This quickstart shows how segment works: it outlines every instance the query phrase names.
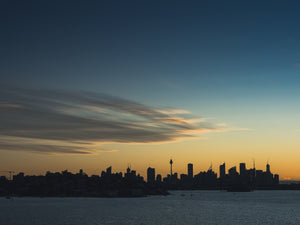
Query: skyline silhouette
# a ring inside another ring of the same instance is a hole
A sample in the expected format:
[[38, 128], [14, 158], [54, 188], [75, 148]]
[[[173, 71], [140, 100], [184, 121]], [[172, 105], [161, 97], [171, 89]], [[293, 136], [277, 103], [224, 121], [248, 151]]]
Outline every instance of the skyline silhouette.
[[[235, 164], [229, 163], [230, 167], [231, 168], [226, 171], [225, 167], [226, 163], [227, 162], [224, 162], [218, 166], [213, 166], [213, 165], [212, 161], [211, 163], [207, 170], [203, 170], [201, 171], [217, 170], [216, 174], [217, 174], [219, 178], [226, 175], [229, 171], [230, 169], [238, 167]], [[20, 171], [14, 170], [2, 170], [4, 171], [0, 171], [0, 176], [4, 174], [7, 178], [12, 179], [12, 177], [18, 173], [22, 172], [23, 174], [24, 170]], [[188, 176], [193, 176], [194, 174], [194, 163], [188, 163], [186, 164], [187, 168], [186, 170]], [[170, 170], [165, 173], [160, 173], [159, 175], [165, 174], [165, 176], [167, 176], [173, 173], [173, 166], [174, 162], [172, 158], [170, 158], [169, 163], [169, 169]], [[146, 168], [144, 172], [143, 171], [139, 171], [140, 173], [138, 174], [145, 174], [142, 176], [148, 177], [148, 169], [153, 169], [157, 171], [158, 171], [157, 168], [152, 168], [152, 166], [148, 163], [149, 166]], [[105, 169], [110, 171], [111, 174], [113, 170], [113, 166], [109, 166]], [[256, 168], [254, 159], [252, 162], [252, 169]], [[127, 167], [125, 168], [131, 168], [132, 164], [131, 163], [127, 163]], [[244, 163], [238, 163], [239, 165], [242, 164], [244, 165], [244, 169], [246, 169], [246, 163], [242, 162]], [[270, 165], [268, 161], [267, 160], [265, 165], [266, 169], [268, 164], [270, 168]], [[34, 173], [30, 175], [41, 175], [41, 173]], [[67, 168], [64, 168], [64, 170], [71, 171]], [[180, 172], [176, 171], [175, 172], [176, 174], [180, 174]], [[290, 181], [288, 180], [282, 180], [281, 178], [281, 181]], [[179, 163], [174, 164], [178, 167], [178, 164]], [[45, 172], [50, 172], [50, 170], [49, 170]], [[182, 174], [184, 174], [183, 170], [182, 172], [181, 170]], [[223, 169], [221, 170], [222, 165]], [[200, 166], [198, 165], [196, 164], [196, 166]], [[89, 174], [92, 175], [94, 174]]]
[[[158, 167], [154, 168], [148, 163], [149, 166], [143, 171], [138, 170], [134, 170], [133, 169], [134, 173], [139, 172], [138, 175], [144, 179], [145, 176], [147, 182], [149, 175], [149, 171], [155, 175], [150, 175], [151, 179], [157, 180], [156, 174], [163, 180], [164, 178], [171, 177], [175, 174], [176, 177], [180, 179], [181, 175], [189, 177], [194, 177], [196, 171], [194, 170], [194, 163], [186, 163], [186, 174], [181, 169], [180, 172], [176, 171], [176, 166], [182, 167], [182, 165], [175, 164], [175, 173], [172, 165], [174, 164], [173, 158], [170, 158], [169, 163], [169, 170], [165, 173], [156, 173], [160, 171]], [[207, 170], [199, 170], [203, 172], [211, 171], [220, 179], [225, 177], [229, 174], [233, 174], [235, 173], [239, 174], [248, 172], [248, 173], [252, 170], [258, 171], [260, 173], [264, 171], [260, 169], [256, 170], [255, 161], [256, 160], [252, 159], [252, 169], [246, 169], [246, 162], [238, 163], [239, 167], [239, 171], [237, 170], [237, 166], [229, 162], [230, 167], [226, 169], [226, 162], [224, 162], [218, 166], [213, 166], [212, 161]], [[4, 170], [0, 172], [0, 176], [3, 176], [10, 180], [12, 180], [15, 175], [19, 173], [23, 173], [24, 175], [24, 170], [19, 171], [17, 170]], [[300, 182], [300, 180], [284, 179], [279, 179], [279, 175], [275, 173], [276, 177], [276, 180], [283, 182], [288, 181], [296, 182]], [[108, 172], [109, 174], [113, 173], [113, 166], [106, 167], [106, 173]], [[266, 167], [265, 172], [270, 172], [270, 165], [267, 159], [265, 166]], [[131, 171], [132, 164], [127, 162], [127, 168], [124, 173], [130, 169]], [[29, 176], [40, 176], [44, 171], [40, 173], [33, 173]], [[70, 171], [65, 167], [63, 171]], [[115, 173], [122, 173], [120, 170]], [[92, 176], [96, 174], [89, 174]], [[80, 171], [84, 171], [81, 168]], [[49, 170], [45, 172], [51, 172]], [[200, 165], [195, 164], [196, 166]], [[165, 177], [162, 175], [165, 174]], [[213, 171], [216, 170], [216, 172]]]
[[26, 175], [21, 172], [8, 179], [4, 176], [0, 176], [0, 196], [34, 196], [89, 197], [141, 197], [149, 195], [167, 195], [169, 190], [225, 190], [231, 192], [247, 192], [255, 190], [300, 190], [300, 183], [295, 183], [287, 184], [279, 182], [279, 175], [271, 173], [271, 168], [268, 162], [264, 171], [256, 168], [253, 162], [253, 168], [247, 169], [246, 163], [239, 163], [239, 172], [236, 166], [230, 168], [226, 170], [226, 163], [219, 165], [219, 177], [212, 169], [211, 165], [207, 171], [194, 172], [192, 162], [186, 165], [186, 173], [182, 174], [173, 171], [172, 164], [175, 162], [170, 158], [170, 173], [165, 177], [156, 172], [155, 168], [147, 167], [147, 180], [133, 169], [129, 165], [124, 173], [120, 172], [112, 173], [112, 165], [98, 174], [89, 176], [81, 169], [75, 175], [67, 170], [53, 173], [49, 171], [44, 175]]

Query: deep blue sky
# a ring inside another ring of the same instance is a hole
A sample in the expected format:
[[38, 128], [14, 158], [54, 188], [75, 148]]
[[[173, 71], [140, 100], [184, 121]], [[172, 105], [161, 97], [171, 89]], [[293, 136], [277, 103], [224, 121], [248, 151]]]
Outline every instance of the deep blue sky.
[[226, 108], [244, 104], [246, 111], [260, 100], [262, 104], [274, 104], [278, 101], [295, 101], [299, 95], [298, 89], [300, 66], [300, 3], [294, 1], [140, 1], [1, 1], [1, 51], [0, 56], [1, 64], [0, 71], [3, 84], [24, 85], [38, 87], [90, 90], [120, 96], [142, 102], [153, 104], [165, 104], [176, 107], [187, 108], [194, 111], [204, 113]]

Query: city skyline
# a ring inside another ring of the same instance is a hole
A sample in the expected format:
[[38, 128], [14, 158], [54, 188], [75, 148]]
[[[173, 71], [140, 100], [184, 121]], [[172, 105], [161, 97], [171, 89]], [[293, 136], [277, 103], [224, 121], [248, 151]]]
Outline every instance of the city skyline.
[[300, 180], [300, 107], [298, 103], [300, 98], [300, 29], [300, 3], [291, 0], [284, 4], [280, 1], [265, 2], [259, 1], [192, 1], [185, 3], [178, 1], [88, 1], [13, 1], [3, 0], [0, 4], [2, 34], [0, 38], [0, 75], [0, 171], [23, 171], [27, 174], [43, 174], [47, 171], [76, 171], [81, 168], [89, 174], [97, 174], [98, 170], [113, 165], [113, 171], [120, 171], [130, 164], [146, 178], [147, 167], [158, 168], [163, 176], [169, 173], [170, 165], [165, 163], [171, 158], [175, 159], [172, 170], [182, 173], [186, 171], [185, 165], [192, 163], [194, 172], [207, 170], [212, 163], [214, 169], [225, 161], [229, 168], [243, 161], [249, 166], [255, 161], [257, 168], [263, 168], [268, 161], [282, 180]]
[[[212, 164], [207, 171], [202, 171], [194, 174], [192, 163], [187, 164], [187, 171], [183, 175], [173, 171], [173, 160], [170, 158], [170, 172], [165, 178], [160, 174], [156, 173], [155, 168], [147, 167], [147, 179], [142, 176], [135, 170], [128, 166], [125, 173], [119, 172], [113, 173], [111, 166], [101, 171], [101, 175], [99, 174], [87, 175], [81, 168], [76, 174], [66, 170], [59, 172], [53, 172], [47, 171], [45, 175], [26, 175], [22, 172], [12, 176], [10, 175], [9, 179], [3, 176], [0, 177], [0, 196], [14, 196], [23, 197], [27, 196], [44, 197], [132, 197], [143, 197], [151, 195], [169, 195], [169, 190], [222, 190], [230, 192], [248, 192], [256, 190], [299, 190], [300, 184], [295, 183], [287, 184], [279, 182], [279, 175], [271, 172], [270, 164], [266, 164], [266, 170], [260, 170], [255, 168], [255, 163], [252, 168], [248, 170], [245, 163], [240, 163], [238, 173], [236, 166], [228, 169], [228, 173], [226, 173], [226, 164], [224, 163], [219, 166], [219, 177], [212, 169]], [[11, 173], [13, 171], [6, 171]]]
[[[114, 169], [113, 165], [110, 165], [104, 170], [100, 168], [98, 169], [98, 173], [93, 174], [87, 173], [82, 168], [78, 171], [84, 172], [89, 175], [99, 175], [105, 171], [110, 174], [113, 173], [128, 173], [128, 169], [135, 172], [138, 175], [146, 179], [144, 180], [148, 181], [148, 172], [155, 174], [155, 181], [157, 179], [156, 175], [160, 175], [162, 178], [165, 177], [172, 176], [176, 173], [176, 176], [180, 177], [180, 175], [185, 175], [193, 177], [194, 175], [199, 173], [209, 171], [213, 171], [220, 179], [222, 176], [221, 167], [223, 167], [223, 176], [229, 174], [231, 169], [235, 169], [240, 175], [241, 173], [241, 165], [243, 164], [245, 170], [247, 170], [247, 163], [243, 162], [239, 162], [236, 166], [236, 164], [228, 164], [231, 166], [228, 166], [225, 161], [221, 164], [213, 166], [212, 161], [210, 165], [207, 169], [199, 170], [195, 170], [194, 164], [190, 162], [185, 165], [185, 172], [182, 170], [177, 171], [175, 166], [175, 171], [173, 168], [174, 159], [173, 161], [172, 157], [169, 161], [169, 171], [164, 171], [161, 173], [159, 168], [152, 167], [150, 165], [143, 171], [136, 170], [131, 163], [127, 163], [127, 167], [122, 170], [118, 170]], [[0, 171], [1, 175], [3, 175], [10, 179], [15, 175], [19, 173], [24, 173], [24, 171], [15, 171], [12, 170], [8, 171]], [[254, 159], [252, 162], [252, 167], [249, 169], [254, 169], [258, 171], [263, 171], [263, 169], [257, 168]], [[28, 175], [41, 175], [50, 172], [55, 172], [49, 170], [39, 174], [25, 174]], [[270, 170], [270, 165], [268, 160], [265, 165], [266, 171]], [[78, 169], [73, 171], [66, 168], [62, 171], [76, 172]], [[239, 169], [237, 171], [237, 165], [239, 166]], [[288, 179], [282, 179], [283, 182]], [[197, 164], [195, 168], [199, 168]], [[291, 181], [296, 181], [295, 179]]]
[[[232, 173], [236, 173], [241, 176], [245, 175], [246, 171], [252, 171], [250, 170], [256, 171], [253, 173], [263, 172], [263, 169], [257, 169], [254, 161], [251, 169], [247, 169], [246, 163], [242, 162], [239, 163], [239, 167], [238, 171], [236, 165], [226, 169], [226, 163], [218, 165], [219, 171], [215, 172], [212, 165], [206, 170], [197, 172], [194, 173], [194, 164], [190, 163], [186, 164], [186, 173], [178, 173], [177, 171], [173, 171], [173, 159], [170, 159], [169, 163], [170, 165], [170, 171], [163, 177], [162, 173], [158, 173], [156, 169], [149, 166], [147, 169], [146, 176], [143, 176], [140, 172], [136, 170], [129, 164], [125, 170], [124, 168], [124, 173], [121, 171], [114, 171], [111, 166], [108, 167], [101, 171], [100, 169], [98, 174], [91, 174], [91, 176], [97, 176], [101, 175], [101, 177], [106, 176], [104, 175], [119, 174], [124, 175], [128, 174], [132, 174], [135, 176], [141, 177], [143, 181], [144, 178], [147, 183], [150, 183], [156, 181], [160, 178], [161, 182], [165, 179], [174, 177], [174, 179], [182, 179], [182, 175], [188, 177], [193, 178], [199, 174], [211, 171], [215, 174], [217, 179], [224, 179], [228, 175]], [[18, 173], [14, 171], [0, 171], [1, 172], [8, 173], [9, 175], [8, 179], [12, 181], [14, 177], [18, 177], [18, 174], [25, 175], [23, 171]], [[268, 162], [265, 166], [265, 170], [264, 172], [272, 174], [270, 165]], [[79, 174], [86, 174], [83, 169], [79, 169]], [[65, 170], [61, 173], [73, 172], [71, 171]], [[48, 171], [44, 174], [53, 173], [50, 171]], [[278, 173], [274, 175], [279, 177]], [[33, 174], [25, 174], [31, 176]]]

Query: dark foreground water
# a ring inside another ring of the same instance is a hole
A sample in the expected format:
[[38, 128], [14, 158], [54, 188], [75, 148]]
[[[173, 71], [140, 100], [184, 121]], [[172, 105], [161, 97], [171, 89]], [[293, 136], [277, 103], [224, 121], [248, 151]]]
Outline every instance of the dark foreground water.
[[212, 224], [237, 224], [241, 225], [246, 224], [270, 224], [275, 225], [300, 224], [300, 191], [257, 191], [245, 193], [232, 193], [216, 191], [174, 191], [168, 196], [154, 196], [142, 198], [55, 198], [16, 198], [10, 199], [0, 198], [0, 225], [109, 225], [131, 225], [135, 224], [142, 225], [179, 225], [184, 224], [188, 225], [199, 224], [207, 225]]

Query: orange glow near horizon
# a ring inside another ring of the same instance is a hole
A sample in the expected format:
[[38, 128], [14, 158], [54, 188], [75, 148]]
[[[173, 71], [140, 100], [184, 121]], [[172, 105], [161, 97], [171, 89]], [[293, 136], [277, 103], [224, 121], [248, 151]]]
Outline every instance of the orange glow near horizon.
[[[61, 171], [66, 169], [75, 173], [82, 169], [89, 175], [95, 174], [99, 174], [108, 167], [112, 166], [114, 172], [124, 172], [129, 165], [145, 178], [146, 176], [146, 171], [149, 166], [156, 169], [156, 174], [160, 174], [166, 176], [170, 170], [169, 159], [172, 158], [174, 162], [173, 167], [173, 171], [178, 173], [178, 177], [181, 173], [187, 174], [187, 163], [193, 163], [194, 167], [194, 174], [207, 170], [212, 163], [214, 172], [219, 173], [219, 165], [225, 162], [227, 170], [235, 165], [239, 171], [239, 162], [245, 162], [248, 169], [253, 167], [253, 159], [255, 159], [256, 169], [265, 170], [267, 161], [269, 161], [272, 174], [279, 174], [281, 180], [300, 180], [300, 166], [297, 159], [300, 159], [300, 154], [295, 146], [291, 146], [285, 150], [286, 154], [282, 154], [282, 145], [276, 144], [257, 144], [257, 142], [247, 145], [247, 135], [242, 133], [233, 135], [228, 133], [224, 136], [219, 134], [211, 135], [206, 139], [199, 140], [199, 139], [186, 140], [179, 142], [163, 144], [112, 144], [112, 143], [105, 145], [105, 148], [116, 149], [117, 151], [83, 155], [77, 154], [64, 154], [50, 155], [22, 152], [6, 151], [2, 151], [1, 166], [1, 170], [12, 170], [18, 172], [22, 171], [26, 174], [44, 174], [48, 171], [56, 172]], [[235, 142], [229, 142], [229, 136], [239, 136], [239, 140]]]

